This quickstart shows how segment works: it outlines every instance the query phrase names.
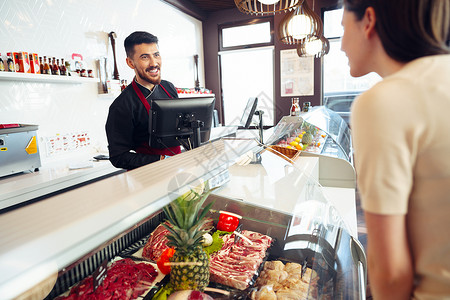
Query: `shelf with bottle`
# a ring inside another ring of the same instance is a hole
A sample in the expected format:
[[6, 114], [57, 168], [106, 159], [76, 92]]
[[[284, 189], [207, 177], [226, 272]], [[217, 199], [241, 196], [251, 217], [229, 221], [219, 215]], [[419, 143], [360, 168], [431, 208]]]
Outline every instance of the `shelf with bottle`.
[[[52, 61], [50, 56], [47, 63], [47, 56], [39, 57], [36, 53], [18, 52], [9, 52], [7, 55], [6, 65], [4, 61], [2, 69], [0, 61], [0, 80], [17, 81], [30, 81], [55, 83], [53, 82], [74, 83], [99, 82], [99, 80], [92, 77], [92, 70], [90, 76], [84, 73], [84, 76], [80, 76], [81, 73], [70, 72], [69, 73], [63, 58], [60, 65], [59, 60], [54, 57]], [[79, 78], [82, 77], [89, 77], [89, 79], [85, 78]]]
[[213, 94], [211, 90], [204, 88], [177, 88], [179, 87], [176, 88], [179, 98], [198, 97], [205, 97], [209, 96]]
[[98, 83], [100, 79], [95, 78], [76, 76], [63, 76], [59, 75], [37, 74], [30, 73], [10, 72], [0, 72], [0, 80], [7, 81], [5, 80], [14, 81], [28, 81], [33, 82], [56, 83]]

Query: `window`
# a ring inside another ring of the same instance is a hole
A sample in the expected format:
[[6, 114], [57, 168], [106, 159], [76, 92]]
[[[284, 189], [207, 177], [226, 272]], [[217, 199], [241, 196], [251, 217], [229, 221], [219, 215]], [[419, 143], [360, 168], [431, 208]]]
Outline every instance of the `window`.
[[[239, 125], [240, 121], [248, 100], [251, 97], [258, 97], [258, 105], [257, 110], [263, 110], [263, 125], [268, 126], [274, 125], [274, 57], [273, 34], [273, 18], [263, 18], [245, 23], [229, 24], [219, 27], [219, 36], [221, 53], [219, 53], [220, 63], [222, 95], [224, 118], [225, 125]], [[255, 116], [251, 126], [259, 125]]]
[[[263, 110], [263, 124], [269, 126], [274, 125], [274, 107], [273, 102], [274, 86], [274, 69], [273, 62], [274, 52], [273, 47], [261, 47], [245, 50], [226, 51], [220, 54], [222, 94], [225, 123], [225, 125], [239, 125], [243, 113], [249, 97], [258, 97], [258, 105], [257, 110]], [[254, 123], [258, 119], [254, 117]], [[251, 126], [257, 125], [252, 122]]]
[[352, 103], [354, 98], [362, 92], [368, 89], [381, 80], [380, 76], [374, 73], [371, 73], [361, 77], [355, 78], [350, 75], [350, 69], [348, 65], [348, 59], [343, 51], [341, 51], [341, 42], [343, 33], [343, 29], [341, 23], [342, 20], [343, 8], [338, 9], [326, 10], [324, 13], [324, 35], [329, 39], [330, 45], [330, 50], [328, 54], [324, 56], [323, 71], [323, 80], [324, 98], [322, 104], [337, 112], [348, 122]]
[[267, 17], [247, 21], [228, 24], [219, 25], [219, 50], [222, 51], [252, 48], [273, 45], [273, 18], [268, 18]]
[[222, 47], [226, 48], [238, 46], [243, 46], [253, 44], [267, 43], [271, 43], [270, 22], [264, 22], [255, 24], [239, 26], [226, 28], [223, 28], [222, 33]]
[[324, 11], [324, 35], [330, 40], [330, 53], [324, 56], [324, 94], [339, 92], [356, 91], [360, 92], [368, 89], [381, 79], [377, 74], [373, 73], [368, 74], [362, 77], [357, 78], [351, 77], [347, 58], [341, 48], [341, 41], [343, 33], [343, 29], [341, 24], [343, 8]]

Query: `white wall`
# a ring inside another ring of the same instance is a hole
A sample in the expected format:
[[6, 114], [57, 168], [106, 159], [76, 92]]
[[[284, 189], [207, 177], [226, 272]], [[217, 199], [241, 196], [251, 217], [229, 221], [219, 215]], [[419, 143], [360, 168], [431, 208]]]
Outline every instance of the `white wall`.
[[[116, 32], [116, 55], [120, 79], [125, 79], [130, 83], [134, 73], [125, 63], [124, 39], [132, 32], [138, 30], [147, 31], [158, 36], [162, 62], [162, 78], [174, 83], [175, 87], [188, 88], [194, 87], [194, 55], [199, 54], [199, 72], [200, 86], [204, 85], [203, 47], [201, 22], [159, 0], [3, 0], [0, 3], [0, 51], [5, 62], [7, 52], [16, 52], [23, 51], [37, 53], [42, 56], [71, 59], [72, 53], [80, 53], [88, 67], [96, 72], [96, 61], [99, 57], [107, 56], [111, 75], [113, 68], [112, 50], [109, 42], [108, 33], [112, 31]], [[79, 151], [96, 151], [105, 152], [107, 144], [104, 129], [108, 107], [114, 99], [113, 95], [98, 95], [98, 85], [94, 83], [75, 84], [71, 83], [42, 83], [26, 81], [22, 82], [0, 79], [0, 123], [39, 124], [38, 135], [42, 163]], [[76, 149], [50, 153], [46, 148], [49, 139], [56, 136], [69, 136], [73, 133], [88, 133], [90, 140], [90, 146]]]

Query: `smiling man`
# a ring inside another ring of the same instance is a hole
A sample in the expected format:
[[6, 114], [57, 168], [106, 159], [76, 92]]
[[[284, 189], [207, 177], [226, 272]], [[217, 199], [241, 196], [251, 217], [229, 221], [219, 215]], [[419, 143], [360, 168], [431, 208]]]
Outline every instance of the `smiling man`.
[[129, 170], [160, 160], [161, 156], [177, 154], [181, 152], [180, 146], [166, 149], [156, 149], [148, 147], [149, 137], [148, 127], [150, 106], [149, 100], [154, 99], [178, 98], [176, 89], [172, 83], [161, 79], [161, 58], [158, 45], [158, 38], [147, 32], [138, 31], [131, 34], [124, 41], [125, 50], [127, 55], [126, 61], [128, 66], [135, 71], [135, 77], [133, 81], [115, 100], [110, 106], [106, 126], [106, 130], [110, 160], [115, 167], [122, 168]]

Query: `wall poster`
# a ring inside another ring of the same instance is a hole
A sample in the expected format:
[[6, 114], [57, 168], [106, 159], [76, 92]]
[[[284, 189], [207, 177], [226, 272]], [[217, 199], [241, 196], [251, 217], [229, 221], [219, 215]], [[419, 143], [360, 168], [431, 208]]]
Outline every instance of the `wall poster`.
[[296, 49], [280, 50], [280, 63], [281, 97], [300, 96], [314, 95], [314, 56], [299, 57]]

